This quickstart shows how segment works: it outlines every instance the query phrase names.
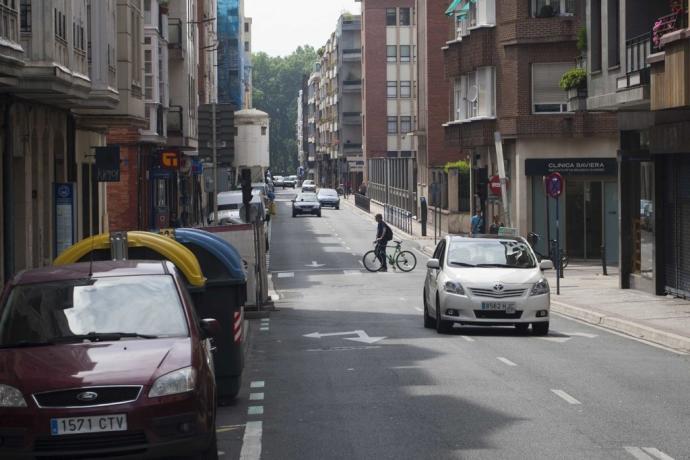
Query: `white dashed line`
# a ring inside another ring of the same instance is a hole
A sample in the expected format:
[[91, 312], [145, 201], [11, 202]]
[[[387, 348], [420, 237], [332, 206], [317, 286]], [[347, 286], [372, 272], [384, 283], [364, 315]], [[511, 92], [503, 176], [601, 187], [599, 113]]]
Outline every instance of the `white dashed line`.
[[262, 438], [262, 421], [254, 421], [252, 422], [247, 422], [243, 439], [242, 448], [240, 454], [240, 460], [258, 460], [261, 458]]
[[572, 405], [579, 405], [582, 403], [567, 393], [565, 391], [556, 389], [552, 389], [551, 391], [558, 396], [567, 402]]
[[349, 251], [351, 251], [351, 248], [346, 246], [345, 249]]
[[517, 366], [517, 364], [513, 362], [506, 358], [502, 357], [497, 357], [496, 359], [505, 364], [509, 366]]
[[269, 327], [262, 327], [261, 326], [260, 331], [265, 332], [269, 331]]
[[265, 381], [252, 381], [250, 384], [250, 388], [264, 388], [265, 386]]
[[249, 406], [248, 411], [248, 415], [263, 415], [264, 411], [264, 407], [262, 406]]
[[475, 342], [475, 339], [472, 338], [467, 336], [459, 336], [463, 339], [468, 342]]
[[420, 312], [421, 312], [425, 311], [423, 309], [418, 307], [414, 307], [414, 309]]
[[623, 448], [631, 455], [639, 460], [652, 460], [656, 459], [663, 460], [674, 460], [673, 458], [658, 449], [651, 447], [637, 447], [627, 446]]
[[294, 272], [280, 272], [282, 273], [278, 273], [277, 276], [279, 279], [282, 278], [294, 278]]
[[249, 399], [253, 401], [259, 401], [264, 400], [264, 393], [250, 393], [250, 397]]

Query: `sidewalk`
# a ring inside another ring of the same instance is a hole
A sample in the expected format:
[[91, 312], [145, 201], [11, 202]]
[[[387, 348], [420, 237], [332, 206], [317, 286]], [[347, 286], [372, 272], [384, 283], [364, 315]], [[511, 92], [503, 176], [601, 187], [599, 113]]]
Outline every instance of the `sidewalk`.
[[[690, 301], [666, 296], [657, 296], [631, 289], [622, 289], [618, 287], [619, 276], [617, 268], [608, 266], [608, 276], [603, 276], [601, 266], [596, 264], [571, 262], [564, 272], [564, 277], [561, 281], [561, 295], [556, 295], [556, 271], [548, 271], [547, 275], [551, 288], [552, 311], [563, 315], [670, 348], [685, 353], [690, 353]], [[421, 238], [421, 226], [417, 221], [413, 221], [413, 235], [409, 235], [396, 228], [395, 234], [417, 242], [421, 251], [430, 256], [434, 252], [433, 235], [433, 228], [429, 227], [428, 232], [431, 236]], [[383, 212], [383, 207], [371, 202], [371, 216]], [[350, 195], [347, 203], [354, 207], [354, 196]]]

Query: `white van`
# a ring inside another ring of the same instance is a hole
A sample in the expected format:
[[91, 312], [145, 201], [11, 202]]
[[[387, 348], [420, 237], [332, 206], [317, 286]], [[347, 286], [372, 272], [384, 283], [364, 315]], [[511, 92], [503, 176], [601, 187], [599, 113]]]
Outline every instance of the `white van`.
[[[218, 204], [218, 222], [221, 224], [229, 224], [244, 223], [240, 211], [243, 206], [242, 199], [242, 191], [228, 191], [217, 194]], [[259, 215], [262, 222], [266, 217], [266, 209], [261, 191], [253, 191], [252, 202], [251, 200], [252, 215]], [[210, 212], [208, 222], [210, 223], [214, 222], [214, 213]]]

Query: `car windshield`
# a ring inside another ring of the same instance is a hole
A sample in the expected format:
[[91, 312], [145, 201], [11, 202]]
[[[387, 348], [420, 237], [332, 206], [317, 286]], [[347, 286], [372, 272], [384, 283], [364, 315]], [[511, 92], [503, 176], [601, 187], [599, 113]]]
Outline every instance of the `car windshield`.
[[66, 342], [84, 335], [110, 334], [113, 338], [118, 332], [127, 336], [166, 337], [189, 336], [184, 312], [176, 287], [170, 275], [141, 275], [40, 283], [13, 287], [0, 317], [0, 347], [17, 346], [55, 342]]
[[331, 189], [321, 189], [319, 192], [319, 196], [332, 197], [336, 197], [338, 196], [336, 191]]
[[315, 194], [302, 194], [298, 196], [297, 201], [310, 202], [318, 201], [317, 200], [317, 198]]
[[517, 268], [532, 268], [536, 267], [536, 262], [528, 245], [520, 241], [512, 240], [467, 240], [450, 242], [447, 259], [449, 265], [463, 267], [494, 267]]

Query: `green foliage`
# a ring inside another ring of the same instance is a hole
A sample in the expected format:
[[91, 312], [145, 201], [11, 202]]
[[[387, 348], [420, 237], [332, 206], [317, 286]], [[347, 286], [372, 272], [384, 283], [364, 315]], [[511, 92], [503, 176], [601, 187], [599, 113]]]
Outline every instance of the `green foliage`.
[[269, 114], [270, 118], [270, 157], [271, 169], [276, 173], [295, 174], [298, 166], [296, 134], [297, 100], [298, 93], [301, 88], [303, 79], [311, 72], [313, 65], [317, 58], [314, 48], [310, 46], [299, 47], [291, 54], [285, 57], [274, 57], [262, 52], [253, 54], [253, 99], [254, 107]]
[[449, 162], [444, 166], [444, 170], [447, 174], [451, 169], [457, 169], [460, 174], [469, 174], [470, 170], [470, 165], [468, 161], [464, 160], [460, 160], [453, 162]]
[[585, 70], [581, 68], [572, 68], [565, 73], [562, 77], [559, 84], [562, 89], [566, 91], [573, 89], [582, 89], [586, 88], [587, 82], [587, 74]]
[[577, 37], [577, 48], [580, 52], [581, 53], [585, 53], [587, 50], [587, 31], [586, 27], [583, 27], [579, 29]]

